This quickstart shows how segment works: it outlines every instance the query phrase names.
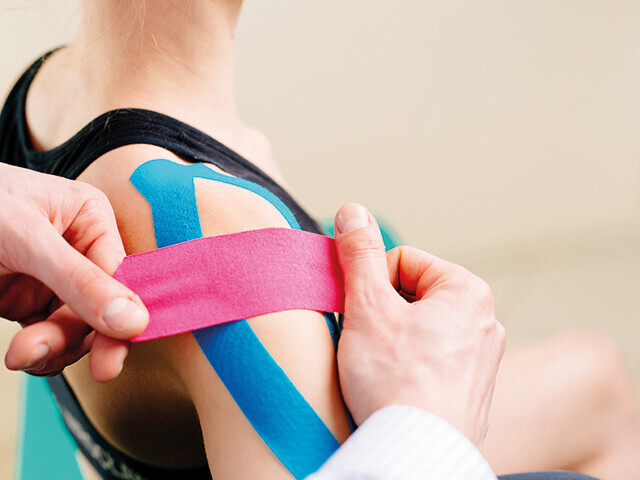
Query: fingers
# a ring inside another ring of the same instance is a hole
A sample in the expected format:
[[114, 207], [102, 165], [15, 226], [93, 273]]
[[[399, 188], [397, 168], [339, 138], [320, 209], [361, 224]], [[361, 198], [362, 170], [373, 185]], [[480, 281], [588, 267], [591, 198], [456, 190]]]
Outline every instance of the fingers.
[[457, 275], [468, 273], [464, 268], [416, 248], [404, 246], [399, 246], [387, 252], [387, 264], [389, 278], [395, 289], [400, 292], [405, 298], [409, 297], [415, 300], [419, 300], [425, 297], [433, 288]]
[[[148, 313], [137, 296], [109, 276], [115, 271], [125, 255], [111, 207], [105, 195], [89, 185], [32, 172], [9, 166], [0, 180], [4, 209], [0, 209], [0, 219], [4, 229], [0, 238], [0, 277], [16, 273], [26, 274], [0, 280], [0, 314], [20, 321], [22, 325], [44, 319], [61, 301], [67, 305], [45, 321], [30, 325], [14, 338], [5, 359], [8, 368], [26, 370], [34, 374], [52, 374], [74, 362], [88, 351], [95, 335], [90, 328], [119, 339], [126, 339], [141, 333], [148, 323]], [[104, 366], [95, 368], [99, 380], [107, 380], [117, 375], [128, 350], [127, 342], [106, 340], [98, 336], [95, 355], [106, 362]]]
[[9, 370], [43, 370], [45, 363], [50, 369], [59, 364], [67, 365], [76, 361], [79, 349], [85, 353], [87, 348], [83, 346], [86, 336], [91, 332], [90, 328], [67, 308], [63, 307], [57, 311], [46, 321], [35, 323], [26, 327], [14, 336], [5, 357], [5, 364]]
[[84, 186], [87, 198], [79, 209], [74, 215], [73, 219], [64, 232], [64, 238], [77, 250], [83, 254], [107, 273], [113, 274], [119, 266], [126, 254], [120, 236], [113, 211], [108, 199], [102, 192], [88, 185], [77, 182], [77, 185]]
[[90, 365], [92, 375], [97, 382], [113, 381], [121, 371], [130, 347], [130, 342], [108, 338], [98, 333], [94, 335], [89, 327], [65, 305], [54, 313], [47, 321], [36, 323], [25, 328], [13, 338], [5, 358], [5, 365], [11, 370], [22, 370], [33, 375], [48, 376], [60, 373], [65, 367], [74, 363], [91, 350]]
[[80, 344], [66, 350], [63, 355], [48, 360], [40, 364], [28, 369], [24, 369], [25, 373], [36, 376], [54, 376], [59, 374], [68, 366], [76, 362], [85, 356], [90, 350], [96, 332], [92, 332], [84, 338]]
[[31, 259], [26, 273], [42, 280], [66, 304], [81, 318], [96, 330], [106, 335], [121, 339], [128, 339], [142, 332], [148, 323], [148, 313], [137, 296], [106, 273], [71, 246], [59, 235], [52, 226], [38, 230], [41, 237], [38, 242], [31, 243]]
[[130, 343], [126, 341], [118, 340], [96, 333], [90, 355], [90, 370], [94, 379], [99, 382], [107, 382], [116, 378], [120, 373], [130, 349]]
[[390, 289], [384, 243], [377, 223], [371, 214], [363, 207], [357, 204], [347, 204], [338, 211], [335, 222], [335, 239], [338, 258], [343, 276], [346, 298], [354, 300], [359, 299], [375, 303], [376, 295], [380, 292]]

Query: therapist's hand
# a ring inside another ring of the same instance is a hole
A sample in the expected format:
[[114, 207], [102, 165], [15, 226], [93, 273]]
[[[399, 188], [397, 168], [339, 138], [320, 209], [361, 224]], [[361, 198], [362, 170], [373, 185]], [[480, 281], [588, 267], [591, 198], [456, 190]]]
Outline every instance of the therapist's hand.
[[489, 410], [498, 366], [505, 348], [505, 330], [495, 318], [491, 290], [485, 282], [461, 267], [411, 247], [397, 247], [386, 254], [378, 225], [369, 212], [359, 205], [350, 204], [341, 208], [336, 217], [335, 234], [338, 257], [343, 274], [346, 293], [344, 327], [338, 347], [338, 369], [344, 399], [358, 425], [376, 410], [391, 405], [410, 405], [426, 410], [451, 423], [479, 447], [487, 431]]
[[91, 371], [97, 381], [108, 381], [118, 376], [129, 349], [127, 339], [140, 333], [148, 322], [148, 313], [137, 296], [110, 276], [118, 267], [125, 255], [110, 204], [100, 191], [89, 185], [6, 165], [0, 163], [0, 316], [20, 323], [25, 328], [15, 336], [5, 358], [6, 367], [13, 370], [23, 370], [35, 375], [54, 375], [91, 350]]

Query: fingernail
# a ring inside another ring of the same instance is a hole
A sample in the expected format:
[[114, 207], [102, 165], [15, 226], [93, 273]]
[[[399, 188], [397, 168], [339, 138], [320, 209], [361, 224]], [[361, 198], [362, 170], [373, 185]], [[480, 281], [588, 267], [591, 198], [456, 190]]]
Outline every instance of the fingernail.
[[45, 343], [42, 343], [35, 346], [32, 351], [30, 359], [27, 365], [23, 366], [20, 370], [33, 369], [33, 365], [46, 363], [44, 361], [49, 354], [51, 350], [49, 345]]
[[114, 300], [108, 305], [103, 314], [103, 319], [113, 330], [118, 331], [135, 330], [145, 324], [147, 315], [145, 311], [138, 305], [126, 297], [121, 297]]
[[370, 223], [369, 214], [365, 208], [358, 204], [349, 204], [341, 209], [336, 218], [336, 225], [340, 233], [347, 233], [352, 231], [369, 225]]
[[36, 365], [21, 369], [27, 373], [31, 372], [35, 372], [36, 373], [45, 368], [46, 364], [46, 361], [43, 361]]

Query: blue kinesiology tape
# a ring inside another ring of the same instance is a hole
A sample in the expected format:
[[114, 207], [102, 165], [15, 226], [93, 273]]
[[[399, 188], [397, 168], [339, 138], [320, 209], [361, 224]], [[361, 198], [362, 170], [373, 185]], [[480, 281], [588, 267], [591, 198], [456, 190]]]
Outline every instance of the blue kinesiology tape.
[[[236, 322], [210, 327], [192, 332], [198, 343], [213, 368], [247, 419], [266, 444], [296, 479], [302, 479], [319, 469], [340, 445], [336, 438], [274, 360], [255, 334], [245, 319]], [[194, 179], [199, 178], [222, 182], [252, 191], [269, 201], [283, 216], [292, 228], [301, 229], [293, 214], [281, 200], [267, 189], [248, 180], [221, 174], [202, 164], [183, 165], [164, 159], [157, 159], [145, 163], [136, 169], [129, 180], [151, 205], [156, 241], [158, 248], [203, 237], [196, 201]], [[337, 343], [337, 327], [329, 315], [325, 315], [335, 346]]]

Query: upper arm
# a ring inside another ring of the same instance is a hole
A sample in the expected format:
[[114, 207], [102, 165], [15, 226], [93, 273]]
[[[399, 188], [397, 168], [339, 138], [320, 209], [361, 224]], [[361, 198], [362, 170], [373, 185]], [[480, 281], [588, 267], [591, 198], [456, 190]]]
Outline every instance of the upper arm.
[[[195, 407], [203, 433], [208, 460], [213, 472], [223, 478], [286, 478], [288, 474], [245, 417], [205, 355], [192, 334], [186, 334], [134, 346], [135, 351], [148, 351], [156, 363], [168, 376], [167, 384], [182, 385], [184, 397]], [[337, 439], [342, 442], [349, 433], [346, 415], [339, 390], [335, 362], [334, 347], [323, 314], [311, 311], [286, 311], [251, 318], [248, 323], [260, 342]], [[93, 164], [79, 179], [96, 185], [105, 192], [113, 204], [120, 231], [128, 254], [154, 249], [157, 245], [150, 204], [129, 181], [131, 174], [144, 161], [154, 158], [173, 158], [166, 151], [150, 146], [132, 146], [113, 151]], [[203, 237], [260, 228], [289, 226], [282, 213], [264, 198], [251, 191], [226, 183], [198, 178], [194, 182], [200, 225]], [[133, 363], [127, 365], [125, 372], [145, 367], [132, 350]], [[224, 345], [228, 352], [235, 354], [234, 345]], [[261, 371], [264, 365], [251, 365], [252, 370]], [[188, 199], [177, 197], [167, 201], [183, 202]], [[143, 397], [146, 392], [135, 392]]]

